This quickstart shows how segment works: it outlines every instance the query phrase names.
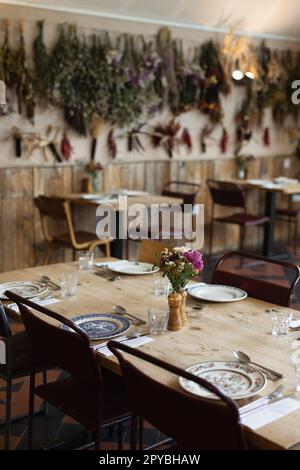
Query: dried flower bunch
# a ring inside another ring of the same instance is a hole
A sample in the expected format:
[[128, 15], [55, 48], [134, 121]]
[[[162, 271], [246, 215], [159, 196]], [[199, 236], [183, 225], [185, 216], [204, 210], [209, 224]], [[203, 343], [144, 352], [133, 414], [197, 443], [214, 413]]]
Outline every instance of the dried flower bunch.
[[163, 276], [168, 277], [174, 292], [180, 292], [190, 280], [197, 276], [203, 269], [204, 265], [202, 254], [198, 251], [189, 249], [189, 248], [183, 246], [181, 247], [175, 247], [170, 249], [166, 248], [161, 252], [159, 266], [163, 272]]

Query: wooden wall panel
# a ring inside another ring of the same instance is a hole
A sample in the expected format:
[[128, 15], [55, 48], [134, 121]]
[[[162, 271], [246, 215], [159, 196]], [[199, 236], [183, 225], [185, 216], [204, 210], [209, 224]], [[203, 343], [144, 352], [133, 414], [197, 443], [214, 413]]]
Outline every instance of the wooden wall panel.
[[[44, 247], [38, 212], [34, 206], [33, 198], [39, 194], [54, 195], [73, 192], [81, 192], [81, 179], [86, 176], [83, 165], [76, 164], [68, 166], [40, 167], [28, 168], [0, 168], [0, 271], [25, 267], [33, 265], [36, 257], [41, 263]], [[99, 178], [98, 191], [109, 191], [113, 189], [124, 188], [146, 190], [154, 194], [159, 194], [166, 182], [173, 179], [201, 183], [201, 188], [197, 202], [204, 204], [206, 226], [205, 249], [208, 248], [208, 230], [211, 213], [211, 203], [209, 193], [205, 184], [206, 178], [215, 178], [224, 179], [236, 176], [236, 168], [233, 160], [220, 159], [216, 160], [184, 161], [168, 160], [162, 161], [114, 162], [106, 166], [104, 171]], [[249, 170], [249, 177], [253, 178], [264, 177], [275, 177], [281, 175], [292, 176], [299, 175], [300, 163], [296, 158], [291, 157], [291, 164], [289, 169], [284, 169], [284, 157], [268, 157], [255, 160]], [[238, 247], [238, 232], [236, 227], [220, 226], [215, 229], [214, 246], [215, 252], [230, 248]], [[95, 211], [77, 210], [74, 212], [76, 226], [82, 229], [95, 230]], [[264, 211], [264, 193], [260, 191], [251, 191], [248, 198], [249, 208], [256, 213]], [[262, 241], [262, 230], [254, 228], [247, 233], [247, 245], [256, 245]], [[278, 224], [276, 228], [276, 238], [284, 241], [287, 237], [287, 229], [285, 224]], [[54, 255], [53, 261], [71, 260], [71, 254], [66, 250], [62, 250]], [[277, 199], [278, 204], [286, 205], [286, 200], [279, 195]], [[223, 208], [220, 213], [225, 213]]]

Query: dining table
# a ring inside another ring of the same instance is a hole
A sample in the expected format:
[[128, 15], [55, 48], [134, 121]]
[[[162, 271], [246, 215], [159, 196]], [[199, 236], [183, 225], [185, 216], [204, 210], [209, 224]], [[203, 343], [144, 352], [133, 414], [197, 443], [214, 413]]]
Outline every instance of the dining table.
[[[149, 307], [164, 309], [168, 308], [167, 296], [154, 296], [154, 283], [155, 277], [152, 273], [138, 276], [121, 274], [112, 281], [111, 275], [106, 273], [109, 268], [95, 268], [91, 271], [79, 270], [77, 263], [62, 263], [0, 273], [0, 283], [20, 281], [38, 281], [43, 276], [47, 276], [55, 283], [59, 283], [59, 275], [77, 272], [77, 292], [75, 297], [62, 298], [59, 290], [51, 290], [43, 294], [44, 299], [50, 299], [48, 308], [70, 319], [76, 316], [91, 313], [112, 313], [114, 305], [121, 305], [131, 314], [145, 321], [143, 326], [131, 325], [131, 332], [136, 332], [140, 335], [146, 335], [153, 340], [137, 347], [149, 354], [185, 369], [195, 364], [205, 361], [235, 361], [233, 351], [241, 350], [248, 354], [253, 361], [280, 372], [286, 376], [283, 380], [268, 381], [266, 386], [254, 399], [272, 392], [280, 383], [284, 383], [284, 395], [295, 393], [295, 399], [300, 401], [300, 394], [296, 392], [296, 382], [292, 355], [295, 350], [295, 345], [300, 348], [300, 332], [292, 331], [285, 337], [272, 337], [270, 309], [275, 308], [273, 304], [248, 297], [243, 300], [233, 303], [206, 302], [206, 306], [200, 311], [196, 307], [202, 303], [188, 296], [187, 303], [187, 324], [180, 331], [170, 332], [155, 336], [150, 333], [147, 321], [147, 311]], [[246, 436], [249, 443], [259, 449], [300, 449], [300, 408], [257, 429], [245, 426]], [[169, 387], [181, 390], [178, 377], [136, 358], [130, 359], [147, 374]], [[90, 343], [99, 348], [96, 352], [100, 366], [108, 369], [117, 374], [121, 374], [117, 359], [112, 355], [108, 356], [101, 353], [102, 341], [95, 341]], [[8, 314], [21, 321], [19, 313], [11, 309]], [[199, 423], [199, 438], [205, 430], [205, 423]], [[238, 406], [245, 405], [251, 399], [235, 401]], [[107, 263], [115, 259], [102, 258], [96, 262]], [[300, 318], [300, 312], [293, 310], [294, 316]], [[10, 300], [3, 303], [10, 304]]]
[[[166, 205], [170, 206], [175, 205], [182, 205], [184, 199], [177, 197], [148, 193], [145, 191], [120, 191], [115, 193], [99, 194], [72, 193], [62, 194], [59, 197], [72, 203], [73, 207], [79, 206], [83, 207], [96, 209], [99, 205], [109, 205], [116, 213], [116, 232], [119, 232], [120, 213], [119, 200], [119, 196], [127, 196], [127, 207], [137, 204], [146, 206], [148, 210], [154, 205]], [[111, 255], [118, 258], [124, 258], [124, 240], [117, 238], [111, 242]]]
[[274, 243], [274, 237], [276, 217], [276, 202], [278, 194], [285, 196], [292, 196], [300, 193], [300, 182], [291, 181], [290, 183], [287, 178], [286, 182], [278, 183], [271, 181], [260, 179], [221, 179], [224, 181], [231, 183], [236, 183], [248, 191], [256, 189], [257, 190], [265, 191], [265, 201], [264, 214], [270, 219], [270, 223], [264, 225], [264, 231], [262, 254], [267, 257], [286, 257], [286, 254], [276, 253]]

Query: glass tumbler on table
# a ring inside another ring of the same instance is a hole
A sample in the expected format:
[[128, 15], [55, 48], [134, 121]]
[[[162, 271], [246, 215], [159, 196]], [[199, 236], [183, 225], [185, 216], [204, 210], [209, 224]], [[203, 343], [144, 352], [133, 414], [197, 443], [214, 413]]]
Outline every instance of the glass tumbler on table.
[[61, 296], [65, 298], [67, 297], [71, 297], [76, 296], [77, 286], [77, 276], [76, 272], [71, 274], [61, 274], [59, 277], [59, 283], [61, 290]]
[[89, 271], [93, 269], [93, 267], [94, 253], [90, 251], [79, 251], [78, 253], [79, 269], [82, 270], [89, 270]]
[[154, 274], [154, 282], [153, 280], [154, 288], [154, 295], [157, 296], [168, 296], [168, 295], [170, 291], [170, 283], [168, 279], [169, 278], [164, 277], [160, 274], [156, 274], [155, 276]]
[[284, 309], [277, 308], [279, 309], [272, 309], [271, 311], [272, 327], [272, 335], [275, 336], [287, 336], [288, 334], [291, 318], [292, 320], [292, 313], [287, 309], [282, 308]]
[[159, 335], [164, 333], [167, 331], [167, 327], [169, 315], [169, 311], [168, 310], [152, 308], [148, 308], [148, 315], [150, 326], [150, 333], [154, 335]]

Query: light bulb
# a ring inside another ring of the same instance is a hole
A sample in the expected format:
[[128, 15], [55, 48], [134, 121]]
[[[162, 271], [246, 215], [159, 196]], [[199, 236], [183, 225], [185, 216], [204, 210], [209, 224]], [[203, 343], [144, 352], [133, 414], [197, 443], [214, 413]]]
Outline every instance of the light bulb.
[[253, 80], [255, 77], [254, 73], [250, 71], [246, 71], [248, 72], [245, 72], [245, 76], [248, 78]]
[[233, 79], [238, 81], [243, 79], [244, 78], [244, 74], [239, 70], [234, 70], [232, 73], [232, 77]]

